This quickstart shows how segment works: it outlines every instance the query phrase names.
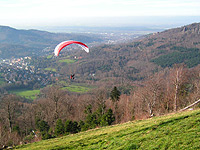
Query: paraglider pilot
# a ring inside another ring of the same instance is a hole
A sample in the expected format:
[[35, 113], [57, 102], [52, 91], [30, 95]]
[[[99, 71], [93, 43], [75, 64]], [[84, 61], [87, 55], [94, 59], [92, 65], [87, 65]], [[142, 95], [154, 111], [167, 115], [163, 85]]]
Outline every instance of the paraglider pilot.
[[71, 77], [69, 78], [74, 80], [75, 78], [75, 74], [73, 74], [70, 76]]

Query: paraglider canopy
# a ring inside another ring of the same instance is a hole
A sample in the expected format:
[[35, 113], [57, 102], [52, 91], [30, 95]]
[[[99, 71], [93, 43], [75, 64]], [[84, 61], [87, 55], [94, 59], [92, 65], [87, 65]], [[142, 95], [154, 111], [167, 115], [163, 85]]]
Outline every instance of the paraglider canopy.
[[56, 46], [55, 50], [54, 51], [55, 56], [59, 56], [60, 51], [65, 47], [71, 44], [79, 44], [83, 49], [84, 50], [88, 53], [89, 53], [89, 49], [87, 45], [81, 42], [77, 41], [64, 41], [62, 42]]

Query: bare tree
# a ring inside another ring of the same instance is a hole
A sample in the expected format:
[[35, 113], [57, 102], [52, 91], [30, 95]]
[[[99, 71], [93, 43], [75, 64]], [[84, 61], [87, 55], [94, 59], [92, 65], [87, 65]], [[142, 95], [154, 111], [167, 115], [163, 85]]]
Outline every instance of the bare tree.
[[102, 116], [105, 112], [106, 104], [106, 100], [108, 100], [109, 96], [107, 95], [109, 95], [106, 89], [97, 89], [99, 90], [95, 92], [95, 96], [96, 102], [98, 106], [97, 107], [102, 110], [99, 110]]
[[19, 116], [18, 117], [17, 122], [16, 122], [19, 127], [21, 131], [24, 131], [21, 134], [23, 133], [23, 135], [28, 135], [30, 133], [30, 129], [33, 129], [35, 126], [35, 122], [34, 122], [35, 117], [33, 108], [33, 104], [29, 103], [19, 103], [20, 111], [21, 112]]
[[0, 121], [0, 146], [1, 148], [4, 143], [4, 141], [3, 141], [5, 138], [4, 139], [5, 135], [3, 127], [3, 125]]
[[151, 89], [147, 86], [144, 87], [139, 90], [141, 90], [140, 97], [142, 101], [147, 107], [149, 114], [150, 118], [151, 117], [153, 116], [153, 112], [156, 102], [156, 91], [150, 91], [153, 89]]
[[192, 103], [197, 100], [200, 99], [200, 65], [198, 65], [198, 66], [194, 68], [189, 72], [193, 75], [191, 75], [192, 77], [190, 78], [191, 82], [192, 86], [193, 84], [193, 89], [190, 95], [190, 101], [191, 99], [190, 103]]
[[19, 102], [19, 98], [14, 95], [5, 95], [2, 99], [2, 103], [0, 104], [4, 107], [3, 108], [5, 114], [4, 118], [5, 117], [7, 122], [8, 122], [9, 131], [11, 134], [13, 126], [15, 117], [16, 110], [18, 106], [17, 105], [18, 100]]
[[84, 113], [86, 106], [90, 105], [94, 105], [95, 103], [95, 99], [92, 95], [86, 94], [79, 96], [75, 99], [74, 97], [73, 101], [74, 99], [73, 104], [73, 106], [75, 110], [74, 109], [75, 113], [76, 111], [75, 116], [73, 120], [75, 119], [78, 120], [83, 120], [85, 119], [85, 115], [87, 114]]
[[53, 102], [54, 106], [54, 123], [59, 117], [59, 113], [58, 111], [59, 107], [59, 103], [64, 97], [64, 93], [61, 89], [60, 91], [60, 88], [56, 86], [51, 86], [53, 87], [49, 87], [43, 90], [43, 92], [45, 95], [46, 99], [47, 99]]
[[59, 103], [60, 103], [60, 106], [58, 112], [59, 110], [59, 118], [61, 118], [62, 120], [71, 119], [69, 120], [74, 120], [76, 118], [77, 114], [76, 115], [77, 110], [76, 110], [74, 105], [77, 105], [76, 100], [77, 102], [77, 96], [65, 94], [65, 96], [61, 99]]
[[146, 81], [139, 87], [135, 93], [135, 94], [137, 98], [135, 99], [140, 107], [141, 111], [144, 111], [148, 113], [149, 117], [152, 117], [156, 110], [156, 114], [157, 113], [163, 112], [162, 111], [161, 103], [163, 103], [164, 86], [163, 85], [163, 73], [159, 73], [152, 76], [148, 77]]
[[33, 102], [36, 103], [32, 106], [33, 108], [34, 119], [38, 118], [39, 119], [47, 121], [49, 125], [53, 127], [55, 124], [54, 125], [55, 121], [55, 113], [54, 115], [55, 109], [54, 102], [46, 98], [41, 98]]
[[178, 105], [178, 93], [180, 88], [184, 81], [185, 83], [187, 78], [185, 78], [186, 76], [186, 70], [183, 65], [180, 66], [178, 65], [174, 66], [170, 71], [170, 79], [168, 80], [171, 80], [173, 87], [174, 91], [173, 89], [174, 93], [174, 111], [177, 111]]
[[120, 96], [120, 100], [118, 104], [119, 107], [118, 108], [120, 113], [118, 114], [120, 118], [119, 121], [120, 119], [120, 123], [129, 121], [130, 120], [134, 119], [134, 110], [133, 108], [134, 106], [131, 100], [132, 97], [125, 94], [123, 94]]
[[7, 144], [9, 133], [10, 135], [9, 130], [8, 132], [5, 128], [5, 125], [4, 124], [0, 122], [0, 147], [2, 147], [2, 146]]

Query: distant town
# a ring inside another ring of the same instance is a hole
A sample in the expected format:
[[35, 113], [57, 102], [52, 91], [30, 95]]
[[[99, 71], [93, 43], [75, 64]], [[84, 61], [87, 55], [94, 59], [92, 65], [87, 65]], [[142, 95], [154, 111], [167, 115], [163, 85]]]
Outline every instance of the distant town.
[[0, 66], [1, 78], [3, 78], [4, 79], [6, 83], [14, 85], [17, 87], [21, 87], [32, 88], [34, 89], [39, 88], [48, 84], [50, 84], [54, 81], [52, 81], [52, 77], [60, 76], [58, 74], [53, 71], [46, 69], [37, 67], [39, 66], [34, 66], [32, 63], [33, 61], [31, 57], [21, 57], [21, 58], [1, 59], [0, 62]]

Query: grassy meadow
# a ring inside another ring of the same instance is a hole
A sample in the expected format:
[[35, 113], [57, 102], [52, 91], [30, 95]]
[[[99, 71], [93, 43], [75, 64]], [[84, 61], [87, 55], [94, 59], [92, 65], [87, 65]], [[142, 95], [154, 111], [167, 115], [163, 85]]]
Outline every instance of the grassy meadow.
[[61, 63], [64, 63], [62, 62], [67, 63], [68, 63], [68, 64], [76, 62], [76, 60], [68, 59], [63, 59], [58, 61]]
[[53, 56], [54, 55], [49, 55], [48, 54], [47, 59], [51, 59]]
[[45, 68], [46, 71], [49, 71], [56, 72], [56, 69], [54, 68]]
[[42, 141], [25, 145], [18, 146], [16, 149], [29, 150], [62, 150], [66, 149], [87, 150], [105, 149], [118, 150], [129, 150], [133, 149], [148, 150], [164, 150], [168, 149], [177, 150], [183, 149], [185, 150], [200, 149], [200, 110], [194, 110], [180, 113], [172, 114], [164, 116], [151, 118], [146, 120], [139, 120], [111, 126], [100, 128], [95, 129], [80, 133]]
[[30, 90], [24, 89], [20, 89], [18, 90], [10, 91], [10, 93], [13, 93], [19, 96], [20, 96], [24, 97], [28, 99], [33, 99], [31, 100], [35, 99], [40, 92], [40, 90]]
[[[85, 93], [94, 88], [94, 87], [78, 84], [71, 84], [64, 82], [66, 81], [61, 81], [60, 84], [64, 87], [60, 88], [63, 90], [67, 90], [71, 92], [80, 93]], [[40, 92], [39, 88], [38, 90], [19, 89], [17, 89], [15, 90], [9, 91], [9, 93], [12, 93], [22, 97], [24, 97], [28, 99], [32, 99], [32, 100], [36, 99], [37, 96]], [[1, 85], [1, 81], [0, 79], [0, 83]]]
[[80, 93], [85, 93], [89, 91], [90, 90], [96, 88], [94, 86], [90, 86], [86, 84], [71, 83], [69, 83], [65, 81], [61, 80], [63, 81], [59, 81], [59, 84], [63, 87], [60, 89], [64, 90], [67, 90], [71, 92]]
[[89, 87], [78, 85], [70, 85], [66, 86], [60, 89], [65, 90], [67, 90], [71, 92], [82, 93], [83, 93], [87, 92], [93, 88]]

